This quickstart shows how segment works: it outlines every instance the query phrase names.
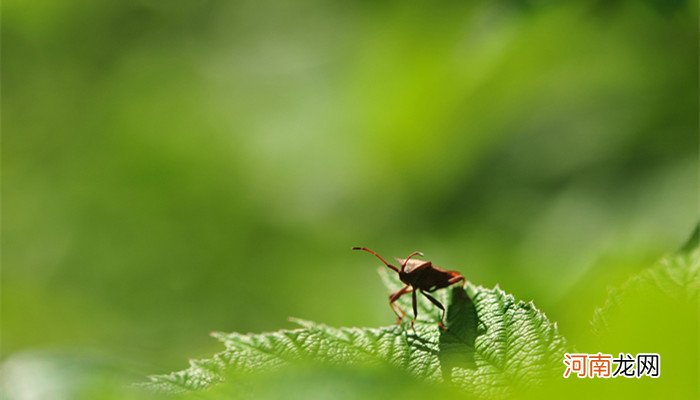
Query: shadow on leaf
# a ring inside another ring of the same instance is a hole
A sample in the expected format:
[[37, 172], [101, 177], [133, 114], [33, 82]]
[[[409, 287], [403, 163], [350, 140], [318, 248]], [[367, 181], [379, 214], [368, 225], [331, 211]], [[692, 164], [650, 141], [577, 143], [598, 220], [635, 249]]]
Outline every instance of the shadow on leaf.
[[439, 352], [438, 356], [443, 377], [446, 381], [450, 381], [452, 377], [452, 370], [456, 367], [468, 369], [476, 368], [474, 356], [475, 352], [475, 341], [478, 334], [478, 316], [473, 302], [462, 287], [456, 287], [451, 292], [450, 303], [447, 310], [446, 320], [447, 330], [441, 332], [439, 339]]

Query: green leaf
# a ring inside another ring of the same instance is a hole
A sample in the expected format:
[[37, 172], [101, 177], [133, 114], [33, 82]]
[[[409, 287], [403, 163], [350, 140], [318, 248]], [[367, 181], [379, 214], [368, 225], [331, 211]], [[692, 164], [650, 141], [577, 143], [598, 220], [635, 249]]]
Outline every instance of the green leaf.
[[[420, 300], [419, 319], [413, 331], [408, 324], [371, 328], [336, 328], [304, 320], [292, 319], [301, 328], [260, 334], [216, 333], [212, 335], [225, 344], [225, 350], [206, 360], [191, 361], [189, 369], [164, 375], [153, 376], [148, 386], [170, 392], [196, 391], [226, 380], [228, 385], [241, 385], [246, 375], [283, 369], [295, 364], [310, 363], [336, 367], [351, 366], [385, 366], [403, 371], [413, 377], [427, 382], [452, 384], [466, 392], [481, 398], [503, 397], [513, 392], [526, 389], [550, 376], [559, 375], [566, 343], [553, 324], [533, 304], [518, 301], [498, 288], [488, 289], [467, 284], [466, 290], [460, 286], [441, 291], [437, 297], [444, 304], [448, 304], [446, 320], [447, 330], [441, 332], [436, 323], [439, 313], [431, 303]], [[391, 289], [395, 290], [400, 283], [383, 272], [382, 277]], [[400, 301], [402, 307], [410, 308], [410, 295]]]
[[700, 291], [700, 251], [697, 247], [697, 232], [679, 253], [664, 257], [654, 265], [633, 276], [617, 288], [610, 290], [606, 302], [595, 311], [591, 322], [594, 334], [583, 338], [580, 344], [586, 352], [600, 352], [616, 355], [622, 353], [634, 355], [641, 353], [657, 353], [660, 358], [660, 378], [621, 383], [613, 386], [590, 385], [582, 398], [699, 398], [698, 375], [698, 329], [700, 325], [700, 314], [698, 310]]
[[[697, 304], [698, 296], [700, 292], [700, 249], [690, 247], [686, 245], [680, 253], [662, 258], [657, 264], [632, 277], [617, 289], [611, 289], [605, 302], [602, 306], [596, 309], [592, 320], [593, 330], [599, 336], [612, 334], [611, 324], [627, 324], [635, 307], [646, 315], [645, 319], [652, 314], [662, 315], [667, 314], [669, 310], [676, 310], [680, 307]], [[654, 314], [651, 310], [657, 310]]]

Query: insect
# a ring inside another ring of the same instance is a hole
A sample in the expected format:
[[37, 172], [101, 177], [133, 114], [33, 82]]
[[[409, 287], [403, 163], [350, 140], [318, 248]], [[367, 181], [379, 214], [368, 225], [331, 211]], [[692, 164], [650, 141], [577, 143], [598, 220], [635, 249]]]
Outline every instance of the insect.
[[417, 292], [419, 292], [442, 311], [442, 315], [439, 324], [440, 329], [446, 330], [444, 323], [446, 309], [439, 301], [429, 294], [439, 289], [447, 287], [461, 281], [464, 286], [465, 279], [459, 272], [446, 270], [433, 265], [430, 261], [411, 259], [416, 256], [424, 256], [421, 252], [416, 251], [412, 253], [405, 259], [396, 259], [400, 264], [400, 268], [395, 267], [387, 262], [377, 253], [365, 247], [353, 247], [353, 250], [360, 250], [365, 251], [377, 257], [389, 268], [398, 273], [400, 280], [406, 285], [389, 296], [389, 303], [392, 310], [398, 316], [397, 323], [398, 325], [406, 315], [405, 311], [395, 303], [400, 297], [408, 293], [412, 293], [412, 305], [414, 316], [411, 324], [413, 329], [418, 315], [417, 308]]

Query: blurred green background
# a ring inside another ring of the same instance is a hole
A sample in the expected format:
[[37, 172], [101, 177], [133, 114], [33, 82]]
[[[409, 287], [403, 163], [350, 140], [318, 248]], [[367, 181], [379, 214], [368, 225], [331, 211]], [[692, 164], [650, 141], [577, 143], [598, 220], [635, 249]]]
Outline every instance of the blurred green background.
[[335, 325], [377, 326], [394, 322], [371, 256], [349, 251], [352, 245], [366, 245], [391, 258], [421, 249], [436, 265], [459, 270], [476, 285], [499, 286], [525, 300], [533, 299], [574, 343], [586, 333], [594, 307], [603, 303], [607, 289], [681, 245], [698, 218], [698, 18], [696, 1], [513, 1], [422, 2], [240, 1], [5, 1], [2, 10], [2, 359], [29, 373], [35, 359], [120, 373], [132, 379], [185, 367], [187, 358], [205, 356], [221, 349], [207, 334], [213, 330], [253, 332], [291, 327], [286, 318], [294, 316]]

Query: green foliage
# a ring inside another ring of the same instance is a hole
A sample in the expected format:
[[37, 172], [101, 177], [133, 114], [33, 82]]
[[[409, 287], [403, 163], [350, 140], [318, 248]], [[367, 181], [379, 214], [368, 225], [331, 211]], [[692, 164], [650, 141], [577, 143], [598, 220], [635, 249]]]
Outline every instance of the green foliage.
[[[289, 314], [335, 326], [379, 326], [391, 322], [390, 311], [376, 295], [380, 284], [349, 246], [358, 242], [397, 256], [418, 248], [485, 287], [500, 286], [536, 302], [580, 350], [605, 351], [605, 347], [586, 346], [593, 307], [601, 303], [606, 289], [679, 244], [697, 214], [698, 3], [682, 1], [504, 1], [446, 2], [435, 8], [419, 2], [268, 1], [84, 1], [39, 2], [7, 0], [2, 8], [2, 239], [0, 398], [23, 399], [43, 388], [50, 398], [77, 398], [75, 385], [91, 392], [102, 375], [114, 375], [109, 382], [133, 382], [154, 371], [173, 371], [183, 367], [183, 355], [210, 356], [218, 345], [205, 335], [210, 330], [258, 332], [275, 331]], [[626, 299], [622, 314], [601, 338], [613, 352], [636, 340], [643, 351], [663, 349], [658, 343], [679, 343], [664, 356], [664, 381], [676, 354], [688, 353], [688, 308]], [[453, 344], [438, 337], [442, 367], [471, 362], [469, 345], [489, 336], [466, 318]], [[63, 368], [97, 354], [103, 367]], [[435, 306], [420, 308], [420, 320], [434, 326]], [[408, 374], [393, 385], [417, 391]], [[662, 330], [669, 323], [682, 334], [682, 342]], [[371, 390], [384, 398], [405, 398], [395, 393]], [[58, 365], [37, 374], [31, 365]], [[327, 382], [343, 381], [342, 374], [330, 375]]]
[[586, 353], [600, 352], [617, 355], [621, 352], [633, 354], [642, 353], [659, 353], [661, 361], [661, 379], [632, 380], [616, 379], [614, 386], [604, 385], [599, 382], [562, 382], [561, 389], [578, 392], [580, 398], [612, 397], [641, 398], [698, 398], [697, 378], [698, 374], [698, 329], [700, 325], [698, 305], [700, 290], [700, 250], [697, 245], [697, 235], [683, 247], [680, 252], [664, 257], [654, 265], [635, 274], [617, 288], [611, 289], [605, 302], [595, 310], [591, 323], [592, 333], [587, 340], [576, 343], [578, 349]]
[[[388, 367], [402, 371], [415, 378], [435, 383], [449, 382], [466, 392], [481, 398], [505, 397], [516, 390], [521, 391], [553, 375], [567, 344], [554, 325], [533, 304], [518, 301], [498, 288], [488, 289], [469, 284], [466, 288], [456, 287], [444, 292], [442, 297], [450, 293], [446, 321], [448, 329], [441, 332], [434, 319], [420, 319], [413, 330], [406, 324], [375, 328], [334, 328], [326, 325], [298, 319], [293, 319], [301, 328], [260, 334], [214, 333], [215, 337], [224, 343], [226, 349], [209, 359], [192, 361], [186, 370], [152, 377], [148, 386], [169, 392], [183, 392], [203, 389], [225, 380], [231, 385], [242, 385], [243, 378], [258, 372], [269, 372], [312, 361], [333, 367], [361, 366], [366, 367]], [[434, 317], [435, 313], [422, 301], [418, 311]], [[395, 287], [389, 277], [383, 273], [386, 282]]]
[[[480, 398], [535, 398], [567, 394], [573, 398], [587, 398], [615, 394], [659, 398], [670, 394], [679, 398], [698, 393], [694, 383], [698, 365], [686, 355], [697, 353], [697, 302], [700, 291], [700, 251], [695, 244], [689, 244], [676, 254], [663, 258], [655, 265], [635, 275], [617, 289], [611, 290], [608, 300], [594, 313], [592, 339], [575, 344], [583, 352], [630, 353], [657, 352], [661, 355], [664, 379], [617, 380], [614, 387], [589, 380], [561, 379], [563, 354], [570, 349], [555, 325], [531, 302], [517, 301], [498, 287], [489, 289], [471, 284], [437, 292], [436, 297], [447, 306], [446, 331], [438, 330], [439, 310], [419, 295], [417, 307], [419, 316], [414, 331], [405, 318], [403, 324], [377, 328], [335, 328], [306, 320], [292, 319], [300, 328], [260, 334], [214, 333], [227, 349], [208, 359], [192, 361], [186, 370], [152, 377], [146, 386], [164, 392], [218, 398], [277, 398], [288, 390], [304, 394], [313, 386], [334, 385], [340, 387], [349, 378], [352, 383], [341, 398], [383, 398], [387, 394], [376, 389], [382, 385], [393, 394], [412, 398], [431, 394], [449, 397], [455, 393]], [[379, 275], [392, 293], [402, 285], [394, 274], [381, 269]], [[411, 295], [398, 299], [399, 306], [410, 311]], [[275, 380], [283, 389], [269, 390], [269, 379]], [[375, 379], [371, 390], [366, 384], [367, 375]]]
[[596, 309], [592, 322], [594, 330], [600, 335], [609, 333], [611, 321], [619, 320], [625, 314], [630, 314], [630, 307], [638, 307], [645, 304], [653, 304], [676, 305], [671, 309], [676, 309], [680, 306], [696, 304], [700, 290], [700, 249], [694, 248], [662, 259], [654, 266], [632, 277], [619, 288], [610, 291], [609, 296], [604, 305]]
[[587, 353], [600, 352], [617, 356], [621, 353], [658, 353], [661, 360], [661, 379], [614, 379], [614, 381], [595, 379], [557, 379], [550, 382], [530, 398], [561, 398], [563, 393], [570, 399], [613, 398], [636, 398], [655, 399], [678, 398], [699, 398], [700, 394], [698, 384], [699, 360], [695, 355], [700, 354], [699, 344], [700, 313], [698, 308], [700, 295], [700, 248], [698, 244], [698, 229], [696, 229], [688, 242], [677, 252], [666, 256], [650, 267], [641, 270], [616, 287], [609, 289], [609, 295], [602, 305], [595, 310], [590, 326], [571, 344], [578, 352]]

